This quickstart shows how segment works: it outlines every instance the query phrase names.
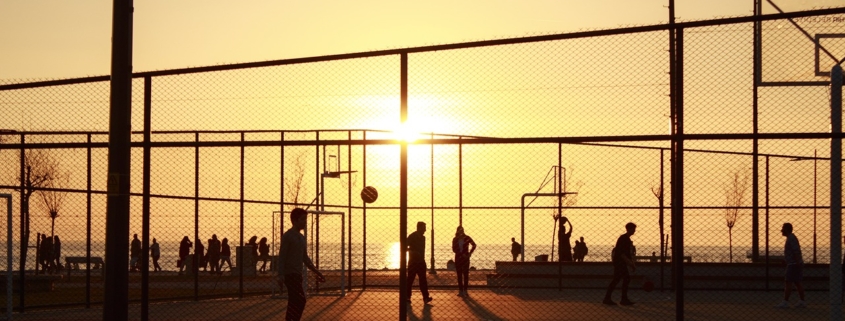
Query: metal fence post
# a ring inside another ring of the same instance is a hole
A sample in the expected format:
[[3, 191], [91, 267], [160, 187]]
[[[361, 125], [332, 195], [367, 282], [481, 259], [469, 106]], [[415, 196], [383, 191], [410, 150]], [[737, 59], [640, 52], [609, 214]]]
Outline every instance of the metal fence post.
[[144, 77], [144, 112], [143, 157], [142, 210], [142, 237], [141, 270], [141, 321], [147, 321], [149, 312], [149, 273], [150, 241], [150, 174], [151, 110], [151, 76]]
[[13, 259], [13, 251], [12, 206], [12, 194], [0, 194], [0, 198], [5, 198], [7, 205], [7, 250], [6, 254], [7, 260], [6, 283], [6, 320], [12, 321], [13, 295], [12, 286], [13, 288], [13, 275], [12, 271]]
[[684, 173], [683, 168], [684, 164], [683, 151], [683, 126], [684, 122], [683, 111], [683, 59], [684, 29], [680, 28], [677, 31], [675, 78], [674, 96], [675, 100], [673, 147], [673, 154], [672, 205], [672, 222], [671, 226], [672, 232], [673, 255], [672, 259], [674, 284], [676, 297], [676, 320], [684, 320], [684, 287], [683, 283], [684, 267], [683, 261], [684, 253], [684, 203], [683, 193]]
[[[407, 311], [408, 289], [411, 285], [406, 281], [407, 267], [406, 261], [407, 245], [407, 222], [408, 198], [408, 158], [408, 143], [403, 140], [400, 143], [400, 215], [399, 221], [400, 237], [400, 276], [399, 283], [400, 287], [399, 304], [399, 320], [407, 320]], [[401, 53], [400, 58], [400, 126], [405, 126], [407, 121], [408, 83], [408, 60], [407, 53]]]
[[830, 195], [831, 216], [830, 221], [831, 230], [830, 235], [831, 246], [830, 253], [829, 280], [830, 320], [842, 320], [842, 283], [841, 266], [842, 244], [841, 240], [842, 230], [842, 196], [842, 141], [841, 137], [842, 131], [842, 90], [843, 78], [841, 65], [835, 65], [831, 71], [831, 87], [830, 91], [831, 111], [831, 142]]

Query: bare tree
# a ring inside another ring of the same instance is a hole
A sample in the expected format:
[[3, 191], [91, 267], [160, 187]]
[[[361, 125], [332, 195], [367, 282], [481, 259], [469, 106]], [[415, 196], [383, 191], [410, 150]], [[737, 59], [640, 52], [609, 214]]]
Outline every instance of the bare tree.
[[285, 205], [285, 208], [289, 211], [298, 206], [303, 189], [305, 186], [304, 180], [305, 170], [304, 158], [306, 153], [302, 152], [297, 155], [294, 159], [293, 168], [290, 173], [292, 175], [285, 175], [284, 179], [285, 189], [285, 202], [290, 204]]
[[21, 237], [21, 248], [20, 265], [21, 271], [25, 270], [28, 246], [28, 242], [30, 234], [30, 200], [33, 193], [38, 190], [45, 187], [61, 177], [59, 162], [57, 158], [52, 154], [50, 150], [42, 149], [32, 149], [24, 152], [23, 159], [23, 175], [18, 174], [16, 179], [20, 184], [18, 191], [21, 191], [21, 211], [23, 230]]
[[747, 170], [741, 169], [737, 169], [731, 173], [729, 182], [725, 186], [724, 190], [726, 199], [725, 208], [725, 218], [729, 233], [729, 248], [730, 262], [732, 262], [733, 255], [732, 252], [732, 229], [737, 221], [739, 210], [744, 205], [746, 198], [746, 194], [750, 185], [750, 175]]
[[42, 200], [41, 205], [47, 212], [51, 220], [51, 238], [55, 235], [54, 231], [55, 221], [64, 202], [67, 192], [60, 190], [65, 188], [69, 185], [70, 173], [68, 172], [60, 172], [58, 169], [54, 179], [46, 182], [43, 187], [48, 189], [43, 189], [36, 191]]

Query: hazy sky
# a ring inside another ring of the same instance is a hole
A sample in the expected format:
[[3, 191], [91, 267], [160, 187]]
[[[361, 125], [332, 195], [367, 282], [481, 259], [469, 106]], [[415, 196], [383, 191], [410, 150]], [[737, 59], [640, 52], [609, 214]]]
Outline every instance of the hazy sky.
[[[577, 1], [566, 0], [414, 1], [365, 0], [353, 1], [322, 0], [314, 1], [254, 0], [250, 1], [144, 0], [135, 2], [134, 27], [134, 71], [143, 71], [312, 56], [541, 34], [623, 26], [665, 23], [668, 19], [668, 0], [611, 0]], [[58, 78], [109, 74], [112, 0], [9, 0], [0, 4], [0, 43], [0, 79]], [[752, 14], [753, 0], [677, 0], [676, 16], [683, 21]], [[837, 5], [834, 0], [777, 0], [777, 4], [787, 11]]]

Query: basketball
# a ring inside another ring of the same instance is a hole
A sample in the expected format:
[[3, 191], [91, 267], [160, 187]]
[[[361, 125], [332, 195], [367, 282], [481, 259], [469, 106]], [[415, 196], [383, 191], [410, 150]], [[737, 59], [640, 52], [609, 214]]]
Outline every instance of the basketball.
[[649, 292], [653, 291], [654, 289], [654, 285], [652, 281], [645, 281], [642, 287], [644, 291]]
[[362, 189], [361, 193], [361, 197], [364, 202], [370, 204], [368, 203], [372, 203], [376, 201], [378, 197], [378, 193], [376, 189], [371, 186], [367, 186]]

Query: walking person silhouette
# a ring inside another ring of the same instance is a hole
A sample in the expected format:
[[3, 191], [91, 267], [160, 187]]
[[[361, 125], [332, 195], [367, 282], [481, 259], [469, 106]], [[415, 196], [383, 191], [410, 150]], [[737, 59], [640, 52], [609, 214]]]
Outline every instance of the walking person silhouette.
[[407, 302], [410, 303], [412, 291], [411, 290], [415, 277], [419, 277], [419, 287], [423, 297], [423, 302], [427, 304], [433, 300], [429, 293], [426, 275], [427, 268], [424, 257], [425, 251], [425, 238], [424, 234], [426, 230], [426, 223], [422, 222], [418, 222], [416, 231], [412, 233], [407, 237], [408, 251], [408, 259], [407, 264], [408, 268], [407, 283]]
[[612, 251], [612, 260], [614, 268], [613, 278], [607, 289], [603, 303], [607, 305], [617, 305], [611, 298], [612, 292], [620, 280], [622, 281], [622, 297], [620, 303], [622, 305], [633, 305], [634, 303], [628, 299], [628, 288], [630, 281], [630, 275], [628, 269], [629, 265], [635, 273], [636, 267], [633, 258], [633, 243], [630, 238], [636, 231], [636, 224], [630, 222], [625, 225], [626, 233], [621, 235], [617, 240], [616, 245]]

